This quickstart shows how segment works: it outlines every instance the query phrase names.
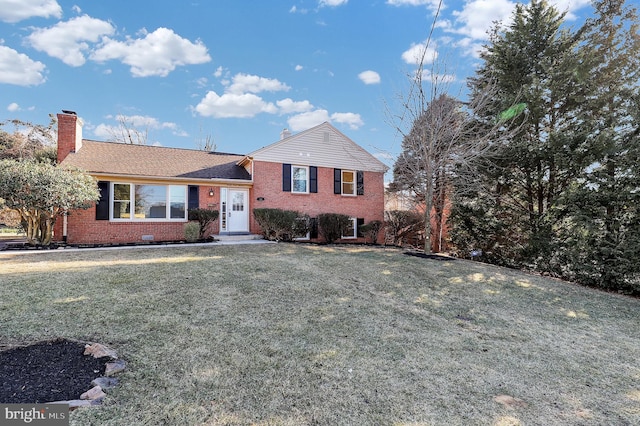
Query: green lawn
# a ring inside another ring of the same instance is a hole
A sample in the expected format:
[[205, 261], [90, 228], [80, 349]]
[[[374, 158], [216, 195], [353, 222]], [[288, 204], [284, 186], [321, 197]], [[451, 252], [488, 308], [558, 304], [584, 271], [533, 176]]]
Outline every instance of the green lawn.
[[[73, 411], [70, 423], [77, 425], [247, 425], [604, 425], [640, 425], [640, 300], [464, 260], [445, 262], [407, 256], [395, 249], [282, 244], [221, 246], [113, 250], [57, 251], [28, 254], [0, 252], [0, 345], [60, 337], [101, 342], [117, 350], [128, 366], [117, 389], [110, 392], [102, 407]], [[517, 404], [498, 403], [505, 395], [516, 399]]]

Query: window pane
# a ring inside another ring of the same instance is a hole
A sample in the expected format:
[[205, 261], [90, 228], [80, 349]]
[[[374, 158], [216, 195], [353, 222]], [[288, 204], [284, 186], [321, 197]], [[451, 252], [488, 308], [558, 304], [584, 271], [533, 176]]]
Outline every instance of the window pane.
[[153, 185], [135, 185], [135, 219], [156, 218], [166, 218], [167, 195], [165, 186]]
[[355, 173], [351, 171], [342, 171], [342, 193], [348, 195], [355, 195]]
[[186, 186], [170, 186], [170, 218], [175, 219], [182, 219], [186, 218], [185, 214], [186, 198]]
[[352, 218], [349, 223], [349, 226], [345, 229], [344, 234], [341, 238], [355, 238], [356, 236], [356, 219]]
[[298, 167], [292, 166], [292, 192], [300, 192], [307, 193], [307, 167]]
[[130, 184], [113, 184], [113, 219], [130, 219], [131, 214], [130, 191]]

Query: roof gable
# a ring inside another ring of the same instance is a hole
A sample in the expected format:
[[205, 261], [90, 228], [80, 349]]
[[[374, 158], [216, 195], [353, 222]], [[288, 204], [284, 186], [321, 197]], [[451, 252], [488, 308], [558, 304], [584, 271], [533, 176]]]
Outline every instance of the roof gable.
[[343, 134], [326, 121], [319, 125], [286, 138], [255, 151], [247, 155], [257, 161], [284, 163], [346, 169], [381, 172], [386, 172], [387, 168], [382, 162]]
[[252, 176], [242, 167], [237, 165], [238, 161], [242, 159], [242, 155], [214, 153], [203, 151], [163, 147], [83, 140], [82, 147], [77, 152], [69, 154], [60, 164], [64, 167], [73, 167], [82, 169], [91, 174], [101, 174], [166, 178], [225, 179], [235, 179], [250, 180]]

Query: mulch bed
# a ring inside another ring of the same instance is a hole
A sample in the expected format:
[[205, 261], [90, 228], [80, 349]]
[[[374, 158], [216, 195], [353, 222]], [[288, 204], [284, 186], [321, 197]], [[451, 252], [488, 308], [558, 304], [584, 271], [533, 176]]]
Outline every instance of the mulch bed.
[[423, 252], [409, 251], [404, 252], [405, 256], [406, 255], [422, 258], [440, 261], [454, 261], [455, 259], [456, 258], [441, 255], [437, 254], [427, 254]]
[[83, 355], [85, 348], [84, 343], [61, 339], [56, 339], [37, 343], [27, 346], [11, 348], [0, 352], [0, 403], [41, 403], [59, 401], [76, 400], [91, 387], [91, 381], [103, 375], [105, 371], [105, 364], [110, 361], [108, 357], [98, 358], [88, 355]]

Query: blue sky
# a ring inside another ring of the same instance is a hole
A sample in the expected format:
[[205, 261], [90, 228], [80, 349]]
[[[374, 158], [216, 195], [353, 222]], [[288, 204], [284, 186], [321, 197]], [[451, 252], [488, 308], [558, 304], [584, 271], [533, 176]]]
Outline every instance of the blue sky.
[[[76, 111], [84, 122], [84, 138], [108, 141], [120, 114], [126, 121], [148, 131], [148, 144], [192, 149], [208, 136], [213, 138], [218, 151], [245, 154], [278, 140], [284, 127], [295, 133], [327, 121], [391, 166], [402, 139], [393, 131], [391, 115], [401, 113], [398, 97], [407, 92], [408, 77], [415, 69], [415, 59], [428, 35], [439, 0], [250, 0], [132, 1], [0, 0], [0, 121], [16, 118], [45, 125], [49, 116], [64, 109]], [[448, 75], [453, 95], [461, 93], [465, 80], [478, 64], [478, 52], [493, 21], [509, 19], [515, 3], [508, 0], [444, 0], [427, 58], [436, 57], [439, 71]], [[554, 0], [550, 2], [568, 13], [568, 24], [578, 26], [591, 11], [589, 0]]]

